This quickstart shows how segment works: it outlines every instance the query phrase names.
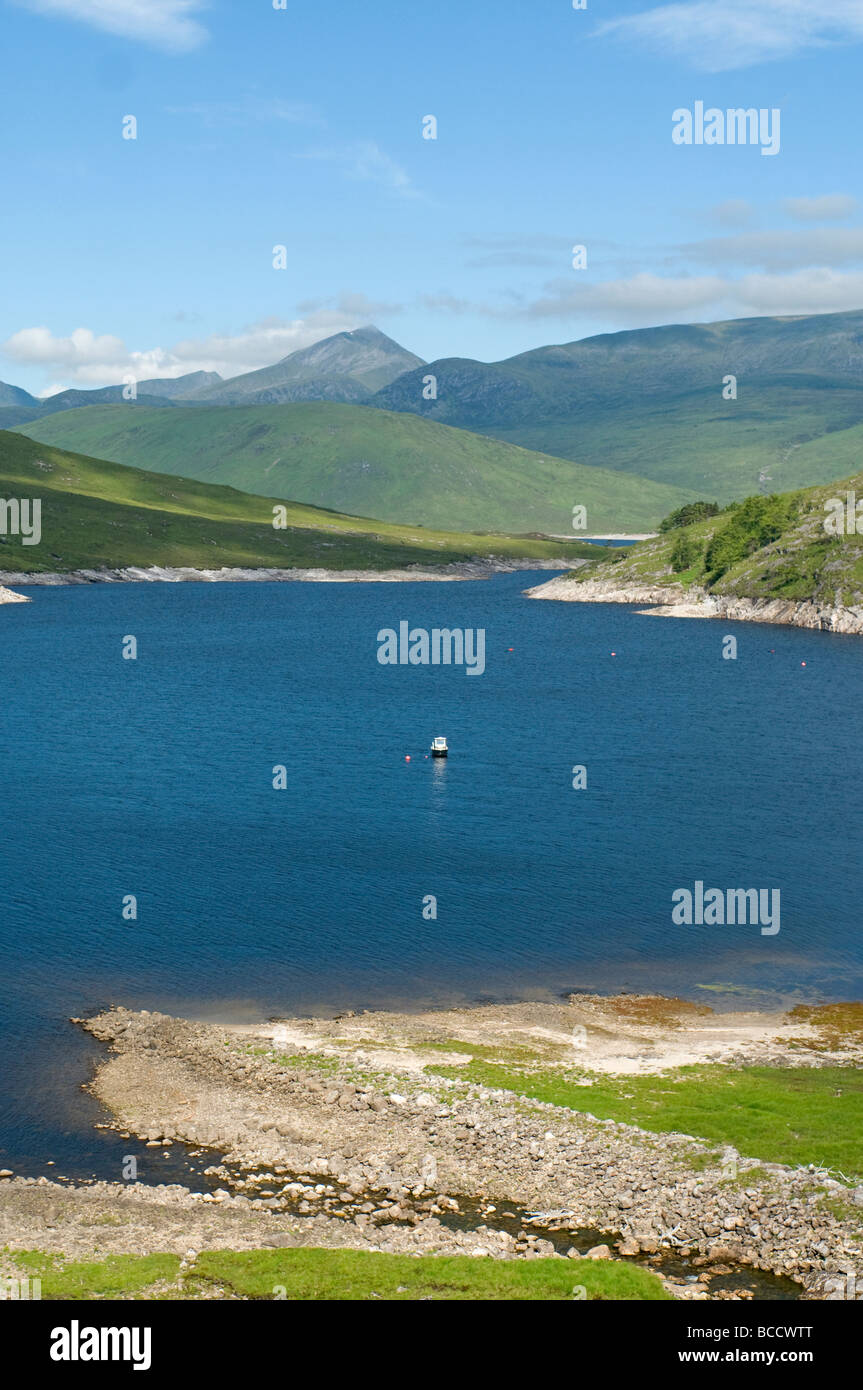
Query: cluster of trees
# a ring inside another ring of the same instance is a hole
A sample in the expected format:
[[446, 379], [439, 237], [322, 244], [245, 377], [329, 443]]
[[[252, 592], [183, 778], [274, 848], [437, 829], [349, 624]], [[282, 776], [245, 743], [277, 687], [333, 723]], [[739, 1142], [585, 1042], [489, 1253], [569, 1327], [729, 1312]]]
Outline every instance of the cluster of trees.
[[769, 496], [753, 496], [728, 508], [728, 519], [714, 534], [707, 547], [705, 558], [705, 566], [712, 584], [735, 564], [749, 555], [780, 538], [795, 518], [798, 509], [794, 498], [774, 494]]
[[718, 514], [720, 510], [718, 503], [700, 500], [692, 503], [687, 504], [673, 512], [660, 523], [659, 530], [663, 533], [698, 522], [705, 520]]
[[671, 567], [674, 573], [679, 573], [701, 564], [710, 584], [714, 584], [726, 571], [749, 555], [780, 538], [795, 518], [798, 508], [795, 499], [774, 494], [769, 496], [752, 496], [741, 502], [732, 503], [720, 513], [719, 505], [713, 502], [697, 501], [678, 509], [660, 524], [660, 532], [667, 533], [721, 514], [722, 520], [707, 543], [701, 538], [684, 532], [676, 538], [670, 554]]

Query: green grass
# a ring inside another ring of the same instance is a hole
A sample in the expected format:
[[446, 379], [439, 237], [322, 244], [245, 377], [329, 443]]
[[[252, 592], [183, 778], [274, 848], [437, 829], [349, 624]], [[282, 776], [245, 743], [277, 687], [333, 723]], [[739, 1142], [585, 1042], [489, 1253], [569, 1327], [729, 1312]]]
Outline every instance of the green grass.
[[211, 1296], [296, 1301], [412, 1300], [477, 1301], [570, 1301], [574, 1300], [665, 1301], [671, 1299], [654, 1273], [619, 1261], [507, 1260], [461, 1256], [410, 1256], [305, 1247], [291, 1250], [204, 1251], [181, 1277], [178, 1257], [172, 1255], [114, 1256], [102, 1261], [74, 1262], [36, 1252], [7, 1254], [28, 1276], [41, 1278], [43, 1299], [189, 1299]]
[[406, 414], [335, 403], [315, 402], [283, 405], [153, 408], [133, 403], [72, 409], [18, 426], [20, 432], [50, 444], [119, 463], [212, 483], [229, 484], [248, 493], [287, 498], [348, 513], [456, 531], [571, 534], [574, 505], [586, 506], [589, 530], [647, 529], [691, 496], [678, 488], [539, 453]]
[[549, 1071], [516, 1069], [476, 1060], [462, 1067], [426, 1066], [426, 1072], [486, 1087], [509, 1090], [528, 1098], [635, 1125], [652, 1132], [682, 1132], [712, 1143], [734, 1145], [744, 1156], [791, 1165], [815, 1163], [838, 1171], [855, 1180], [863, 1180], [863, 1071], [849, 1067], [790, 1068], [703, 1066], [682, 1068], [672, 1074], [618, 1078], [599, 1077], [589, 1086], [579, 1085], [573, 1076]]
[[180, 1261], [178, 1256], [171, 1254], [154, 1254], [145, 1256], [117, 1255], [98, 1261], [76, 1262], [36, 1251], [9, 1253], [9, 1258], [31, 1278], [40, 1278], [42, 1299], [74, 1300], [135, 1298], [164, 1282], [174, 1282], [178, 1278]]
[[438, 1300], [537, 1300], [572, 1301], [574, 1288], [584, 1287], [588, 1299], [631, 1300], [662, 1300], [669, 1297], [654, 1274], [621, 1262], [541, 1260], [534, 1261], [481, 1259], [469, 1256], [403, 1256], [371, 1252], [299, 1249], [286, 1251], [237, 1253], [215, 1251], [202, 1253], [195, 1265], [195, 1274], [247, 1298], [274, 1298], [274, 1290], [284, 1288], [287, 1299], [333, 1301], [379, 1299], [405, 1301], [427, 1298]]
[[[260, 567], [321, 567], [331, 569], [382, 569], [413, 564], [430, 565], [490, 556], [517, 558], [595, 557], [602, 551], [576, 540], [566, 543], [515, 537], [442, 532], [343, 515], [291, 502], [273, 502], [228, 488], [140, 470], [47, 447], [15, 433], [0, 431], [0, 496], [4, 498], [40, 498], [42, 503], [42, 540], [38, 546], [24, 546], [17, 535], [0, 536], [0, 570], [31, 573], [123, 566]], [[272, 524], [274, 504], [286, 506], [287, 529], [275, 530]], [[90, 408], [73, 413], [88, 415]]]

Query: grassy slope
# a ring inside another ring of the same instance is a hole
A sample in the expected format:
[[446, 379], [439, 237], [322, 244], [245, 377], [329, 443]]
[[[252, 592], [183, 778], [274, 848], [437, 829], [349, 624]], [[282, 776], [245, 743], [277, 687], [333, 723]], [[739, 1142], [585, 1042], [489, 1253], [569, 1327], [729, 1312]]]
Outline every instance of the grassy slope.
[[747, 496], [758, 488], [760, 475], [767, 473], [770, 487], [786, 490], [825, 483], [858, 467], [863, 439], [863, 393], [838, 384], [829, 389], [782, 382], [749, 388], [737, 402], [724, 402], [715, 389], [697, 391], [663, 401], [625, 402], [614, 410], [612, 423], [606, 410], [594, 406], [576, 421], [489, 431], [494, 437], [535, 449], [545, 448], [565, 456], [573, 451], [583, 463], [602, 462], [605, 467], [630, 472], [713, 497], [724, 503]]
[[[827, 481], [856, 469], [863, 412], [863, 357], [860, 352], [863, 312], [854, 312], [783, 319], [765, 318], [628, 331], [530, 351], [496, 364], [449, 358], [422, 368], [438, 377], [438, 401], [422, 401], [419, 372], [408, 373], [376, 396], [375, 403], [556, 454], [674, 484], [729, 501], [756, 491], [760, 471], [769, 472], [774, 488], [788, 489]], [[738, 378], [738, 397], [733, 402], [722, 399], [722, 380], [729, 372]]]
[[42, 499], [42, 540], [39, 546], [24, 546], [17, 536], [0, 536], [0, 570], [36, 573], [86, 568], [163, 565], [200, 567], [310, 567], [379, 569], [415, 563], [440, 563], [487, 555], [548, 558], [596, 554], [596, 548], [578, 542], [562, 543], [503, 537], [440, 533], [348, 516], [287, 502], [288, 530], [273, 529], [273, 502], [228, 488], [143, 471], [46, 447], [18, 434], [0, 431], [0, 497]]
[[[842, 481], [768, 498], [753, 498], [711, 519], [680, 528], [621, 552], [574, 578], [609, 579], [622, 586], [640, 584], [698, 586], [719, 594], [754, 598], [809, 599], [826, 606], [853, 606], [863, 602], [863, 534], [832, 536], [824, 530], [825, 501], [850, 491], [863, 500], [863, 473]], [[711, 542], [723, 532], [734, 539], [745, 552], [719, 573]], [[671, 568], [676, 547], [682, 542], [691, 550], [691, 562], [678, 574]], [[759, 545], [762, 525], [775, 521], [782, 533], [766, 545]]]
[[630, 1301], [665, 1301], [671, 1298], [654, 1273], [619, 1261], [559, 1260], [481, 1260], [468, 1256], [408, 1256], [349, 1250], [302, 1248], [292, 1250], [235, 1252], [220, 1250], [202, 1253], [181, 1276], [178, 1256], [115, 1256], [102, 1261], [68, 1262], [36, 1251], [15, 1253], [10, 1257], [29, 1278], [41, 1278], [43, 1299], [189, 1298], [216, 1297], [300, 1301], [414, 1300], [481, 1301], [525, 1300], [568, 1301], [578, 1298]]
[[20, 425], [20, 431], [36, 439], [125, 464], [238, 487], [247, 492], [286, 497], [337, 510], [441, 528], [563, 534], [571, 530], [573, 505], [587, 506], [589, 530], [648, 529], [692, 495], [671, 486], [540, 454], [416, 417], [349, 405], [317, 402], [253, 407], [179, 407], [164, 411], [134, 404], [76, 409]]

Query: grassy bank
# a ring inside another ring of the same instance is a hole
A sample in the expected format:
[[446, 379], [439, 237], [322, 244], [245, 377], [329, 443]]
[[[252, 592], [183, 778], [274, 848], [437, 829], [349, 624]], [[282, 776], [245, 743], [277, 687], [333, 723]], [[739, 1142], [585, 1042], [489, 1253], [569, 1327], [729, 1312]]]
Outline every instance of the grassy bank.
[[475, 1301], [669, 1300], [670, 1296], [653, 1273], [624, 1262], [550, 1259], [530, 1261], [480, 1259], [467, 1256], [409, 1256], [347, 1250], [300, 1248], [291, 1250], [211, 1251], [200, 1254], [193, 1264], [182, 1268], [176, 1255], [117, 1256], [98, 1262], [70, 1262], [35, 1251], [11, 1254], [8, 1258], [29, 1278], [40, 1278], [42, 1299], [84, 1300], [105, 1299], [213, 1298], [302, 1301], [414, 1300]]

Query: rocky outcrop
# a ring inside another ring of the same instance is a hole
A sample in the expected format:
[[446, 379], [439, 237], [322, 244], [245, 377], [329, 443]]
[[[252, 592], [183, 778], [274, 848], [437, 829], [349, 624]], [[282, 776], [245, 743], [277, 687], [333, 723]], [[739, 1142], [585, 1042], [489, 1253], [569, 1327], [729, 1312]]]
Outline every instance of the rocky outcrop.
[[22, 595], [15, 593], [8, 589], [0, 585], [0, 605], [8, 603], [28, 602], [29, 599]]
[[560, 576], [548, 582], [525, 591], [528, 597], [574, 602], [595, 602], [657, 605], [646, 611], [652, 616], [691, 618], [722, 618], [727, 620], [772, 623], [863, 636], [863, 607], [830, 607], [806, 600], [796, 601], [768, 597], [756, 598], [709, 594], [699, 589], [684, 590], [681, 585], [623, 585], [610, 580], [591, 580], [580, 582], [567, 576]]

